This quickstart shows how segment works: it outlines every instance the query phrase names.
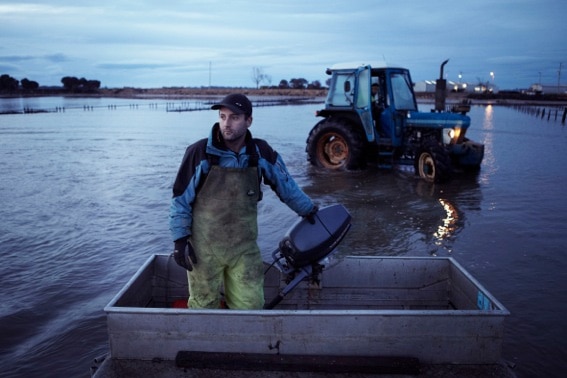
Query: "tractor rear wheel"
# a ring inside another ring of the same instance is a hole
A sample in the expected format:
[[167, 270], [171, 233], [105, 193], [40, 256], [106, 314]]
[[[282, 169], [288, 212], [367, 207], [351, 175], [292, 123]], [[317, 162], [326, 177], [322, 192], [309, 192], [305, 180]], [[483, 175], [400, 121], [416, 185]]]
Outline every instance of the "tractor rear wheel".
[[360, 135], [345, 123], [333, 120], [325, 120], [314, 127], [311, 131], [307, 140], [306, 151], [308, 155], [308, 159], [313, 165], [324, 168], [333, 170], [344, 169], [356, 169], [361, 168], [365, 165], [364, 156], [364, 143]]
[[421, 148], [416, 155], [415, 166], [416, 174], [426, 181], [431, 182], [443, 182], [450, 178], [452, 171], [450, 158], [441, 146], [432, 143]]

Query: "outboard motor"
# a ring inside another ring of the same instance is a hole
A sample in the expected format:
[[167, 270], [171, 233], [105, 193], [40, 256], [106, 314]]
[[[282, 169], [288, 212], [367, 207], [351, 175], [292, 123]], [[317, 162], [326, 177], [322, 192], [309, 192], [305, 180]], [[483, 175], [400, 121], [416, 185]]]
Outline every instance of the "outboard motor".
[[332, 205], [320, 209], [315, 215], [314, 224], [305, 219], [298, 220], [289, 230], [279, 244], [279, 248], [272, 253], [274, 263], [283, 273], [288, 274], [289, 282], [271, 302], [263, 307], [269, 309], [276, 306], [294, 287], [307, 278], [322, 271], [323, 267], [322, 261], [335, 250], [350, 228], [351, 224], [351, 216], [343, 205]]

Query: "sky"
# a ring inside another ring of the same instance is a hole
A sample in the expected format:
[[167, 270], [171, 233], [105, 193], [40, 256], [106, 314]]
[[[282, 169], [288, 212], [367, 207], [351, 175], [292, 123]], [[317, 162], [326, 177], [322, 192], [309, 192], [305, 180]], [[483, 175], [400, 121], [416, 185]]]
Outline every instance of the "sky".
[[438, 79], [442, 61], [450, 60], [444, 67], [444, 79], [456, 82], [461, 81], [473, 84], [491, 82], [501, 89], [522, 89], [539, 82], [545, 85], [567, 85], [567, 0], [205, 0], [103, 0], [93, 1], [71, 0], [0, 0], [0, 74], [7, 74], [19, 80], [26, 78], [47, 86], [61, 84], [61, 78], [67, 76], [101, 81], [101, 87], [113, 88], [130, 87], [142, 88], [223, 86], [230, 87], [255, 87], [252, 72], [256, 68], [272, 80], [263, 84], [278, 85], [281, 80], [303, 78], [310, 82], [317, 80], [324, 84], [327, 79], [325, 68], [343, 62], [370, 63], [380, 61], [409, 68], [414, 82]]

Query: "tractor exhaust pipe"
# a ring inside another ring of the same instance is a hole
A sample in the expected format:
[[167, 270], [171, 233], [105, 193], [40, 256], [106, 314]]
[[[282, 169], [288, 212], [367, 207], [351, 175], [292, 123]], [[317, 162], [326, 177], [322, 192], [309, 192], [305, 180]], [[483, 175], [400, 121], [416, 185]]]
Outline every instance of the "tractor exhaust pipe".
[[440, 112], [445, 111], [446, 89], [446, 80], [443, 78], [444, 74], [444, 67], [450, 59], [447, 59], [441, 64], [440, 69], [440, 75], [436, 82], [435, 103], [435, 111]]

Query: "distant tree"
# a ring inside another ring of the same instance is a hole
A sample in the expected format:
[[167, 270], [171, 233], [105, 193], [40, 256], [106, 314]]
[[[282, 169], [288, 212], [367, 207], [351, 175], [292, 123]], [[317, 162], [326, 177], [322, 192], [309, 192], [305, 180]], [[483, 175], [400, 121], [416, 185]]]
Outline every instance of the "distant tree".
[[85, 90], [88, 92], [92, 92], [97, 90], [100, 89], [101, 82], [97, 80], [88, 80], [84, 85]]
[[290, 87], [289, 82], [287, 80], [283, 79], [279, 82], [278, 88], [283, 89], [289, 89]]
[[271, 82], [272, 78], [264, 73], [262, 68], [257, 67], [253, 67], [252, 70], [252, 79], [253, 81], [256, 85], [256, 89], [260, 88], [260, 83], [265, 82], [269, 85]]
[[66, 76], [61, 79], [64, 89], [70, 92], [77, 93], [81, 93], [96, 92], [100, 87], [101, 83], [97, 80], [88, 80], [84, 77], [79, 79], [75, 77], [70, 77]]
[[25, 91], [33, 91], [38, 89], [40, 87], [39, 86], [38, 82], [29, 80], [26, 78], [25, 78], [20, 81], [22, 89]]
[[80, 84], [80, 80], [78, 79], [79, 78], [66, 76], [61, 79], [64, 89], [70, 92], [75, 92], [79, 86]]
[[311, 89], [321, 89], [322, 85], [321, 84], [318, 80], [316, 80], [314, 81], [308, 85], [308, 88]]
[[306, 79], [302, 78], [292, 78], [290, 81], [291, 88], [296, 89], [305, 89], [307, 86], [308, 82]]
[[16, 79], [6, 74], [4, 74], [0, 76], [0, 91], [9, 92], [14, 92], [18, 90], [19, 85], [19, 81]]

